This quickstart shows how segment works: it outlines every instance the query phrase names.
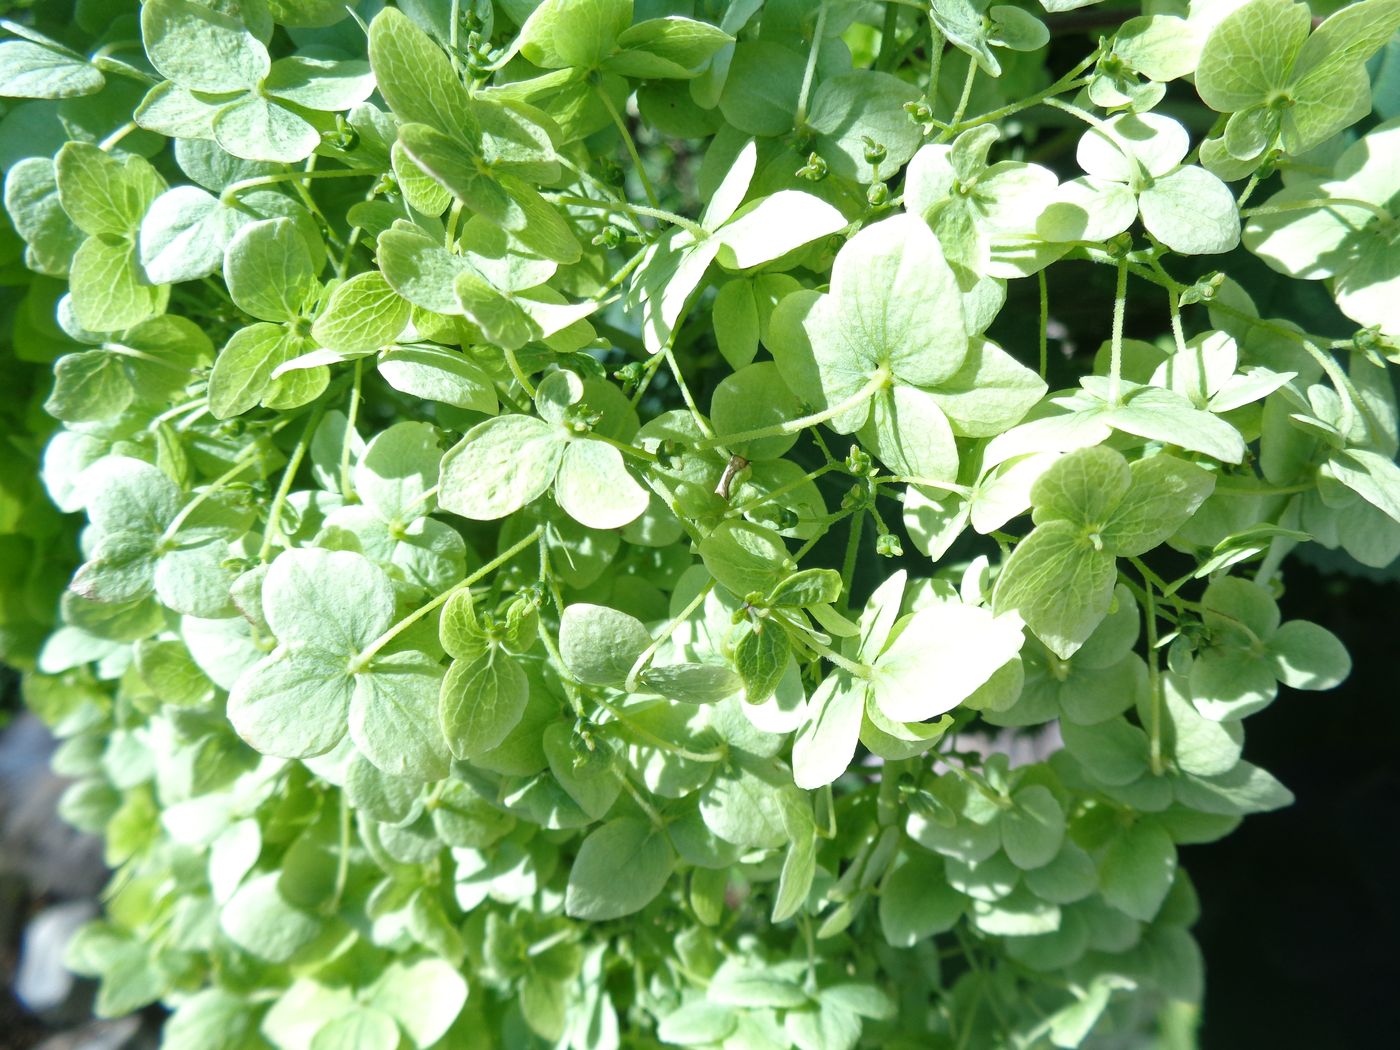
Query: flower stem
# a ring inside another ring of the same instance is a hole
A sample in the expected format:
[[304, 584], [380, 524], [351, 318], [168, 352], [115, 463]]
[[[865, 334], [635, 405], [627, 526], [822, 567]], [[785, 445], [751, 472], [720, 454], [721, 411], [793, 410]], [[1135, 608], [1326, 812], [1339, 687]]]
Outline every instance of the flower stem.
[[862, 389], [836, 405], [814, 414], [748, 431], [717, 436], [700, 443], [697, 447], [703, 449], [732, 445], [764, 438], [796, 434], [809, 427], [826, 422], [862, 404], [890, 382], [890, 377], [887, 371], [879, 369]]
[[446, 589], [434, 598], [393, 625], [357, 655], [351, 665], [351, 673], [362, 671], [369, 665], [373, 657], [401, 633], [449, 600], [453, 594], [476, 583], [517, 556], [522, 551], [536, 543], [544, 531], [544, 525], [539, 525], [505, 551], [462, 580]]
[[1127, 259], [1123, 258], [1118, 264], [1111, 338], [1111, 359], [1110, 372], [1109, 403], [1116, 406], [1121, 403], [1121, 382], [1123, 343], [1123, 335], [1128, 269]]

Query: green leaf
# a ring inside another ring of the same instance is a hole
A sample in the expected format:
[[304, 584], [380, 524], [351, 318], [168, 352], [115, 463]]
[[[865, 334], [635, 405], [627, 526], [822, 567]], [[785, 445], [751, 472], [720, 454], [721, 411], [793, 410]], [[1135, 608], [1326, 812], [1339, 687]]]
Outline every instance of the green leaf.
[[870, 449], [890, 471], [896, 474], [935, 482], [952, 480], [957, 477], [959, 461], [953, 431], [936, 398], [931, 392], [914, 387], [898, 385], [881, 391], [869, 401], [869, 418], [858, 434], [861, 443]]
[[17, 162], [4, 176], [4, 207], [13, 225], [26, 244], [24, 264], [36, 272], [54, 276], [67, 275], [70, 260], [83, 240], [83, 234], [68, 217], [60, 202], [54, 164], [48, 157], [30, 157]]
[[1046, 384], [1034, 371], [1019, 363], [1009, 354], [990, 340], [972, 338], [966, 358], [958, 371], [928, 394], [947, 418], [955, 435], [965, 437], [991, 437], [1006, 431], [1017, 423], [1039, 402], [1046, 392]]
[[381, 569], [363, 556], [347, 551], [330, 551], [310, 548], [284, 551], [273, 562], [263, 582], [262, 597], [264, 615], [277, 640], [284, 646], [313, 646], [327, 652], [352, 656], [364, 649], [389, 627], [394, 615], [394, 597], [389, 581]]
[[529, 698], [529, 684], [524, 672], [509, 655], [493, 646], [472, 657], [455, 661], [441, 684], [439, 715], [442, 732], [453, 755], [460, 759], [468, 759], [499, 746], [521, 721]]
[[918, 91], [907, 81], [888, 73], [865, 70], [823, 79], [812, 94], [807, 122], [817, 133], [815, 149], [826, 160], [833, 174], [862, 183], [875, 182], [875, 168], [865, 159], [866, 139], [878, 142], [886, 151], [880, 169], [887, 175], [907, 163], [922, 142], [920, 130], [908, 117], [903, 107], [918, 98]]
[[646, 79], [686, 79], [698, 74], [702, 65], [724, 46], [733, 42], [733, 38], [717, 27], [701, 21], [673, 15], [668, 17], [650, 19], [627, 28], [617, 36], [618, 52], [605, 63], [607, 69], [624, 76]]
[[584, 839], [570, 871], [565, 898], [565, 911], [570, 917], [587, 921], [600, 921], [619, 918], [635, 913], [652, 901], [663, 889], [675, 864], [675, 853], [666, 836], [645, 821], [634, 818], [619, 818], [597, 828]]
[[626, 679], [636, 660], [651, 644], [650, 634], [639, 620], [615, 609], [578, 602], [565, 609], [559, 626], [559, 648], [565, 667], [574, 678], [585, 684], [605, 686], [618, 686]]
[[312, 336], [321, 346], [347, 354], [377, 350], [395, 339], [409, 322], [410, 305], [394, 291], [379, 271], [369, 271], [357, 275], [337, 286], [312, 327]]
[[122, 161], [88, 143], [68, 142], [58, 153], [54, 162], [58, 193], [64, 209], [79, 228], [89, 235], [126, 236], [138, 227], [145, 212], [165, 188], [164, 182], [149, 163], [142, 158], [131, 155]]
[[219, 145], [233, 156], [252, 161], [295, 163], [309, 157], [320, 143], [320, 134], [312, 124], [288, 108], [265, 98], [249, 94], [218, 111], [211, 122], [214, 136]]
[[719, 1043], [732, 1034], [737, 1026], [737, 1019], [733, 1010], [725, 1006], [701, 1000], [694, 1000], [683, 1005], [662, 1018], [657, 1029], [657, 1037], [663, 1042], [676, 1046], [689, 1047]]
[[[776, 365], [770, 361], [739, 368], [716, 387], [711, 404], [711, 419], [719, 438], [781, 424], [802, 415], [798, 399], [786, 389]], [[797, 434], [780, 434], [775, 436], [745, 441], [724, 441], [725, 447], [748, 460], [775, 459], [787, 452], [797, 440]]]
[[700, 794], [700, 812], [706, 826], [719, 838], [739, 846], [757, 849], [776, 848], [787, 841], [784, 819], [783, 790], [792, 791], [790, 785], [780, 785], [779, 774], [753, 760], [739, 758], [720, 770]]
[[266, 94], [308, 109], [326, 112], [348, 111], [366, 100], [375, 89], [375, 81], [367, 62], [328, 59], [294, 55], [275, 61], [261, 88]]
[[[1266, 100], [1270, 92], [1285, 85], [1292, 66], [1304, 44], [1310, 28], [1311, 16], [1307, 5], [1287, 0], [1251, 0], [1221, 20], [1206, 39], [1196, 71], [1196, 87], [1203, 101], [1218, 112], [1233, 112]], [[1270, 40], [1269, 48], [1259, 48], [1259, 40]]]
[[545, 730], [543, 743], [550, 770], [560, 785], [591, 819], [600, 820], [605, 818], [621, 793], [622, 784], [615, 770], [615, 756], [612, 747], [597, 737], [585, 740], [566, 724], [559, 721]]
[[1049, 789], [1041, 785], [1029, 785], [1014, 792], [1011, 797], [1012, 807], [1003, 814], [1000, 823], [1003, 847], [1012, 862], [1022, 869], [1036, 869], [1049, 863], [1060, 851], [1066, 828], [1065, 814], [1061, 806]]
[[489, 419], [472, 428], [443, 458], [439, 502], [444, 509], [478, 521], [506, 517], [545, 493], [553, 482], [568, 443], [563, 431], [536, 418], [512, 414]]
[[449, 752], [438, 717], [441, 676], [438, 669], [415, 654], [406, 654], [406, 659], [379, 659], [371, 671], [357, 674], [349, 712], [349, 733], [359, 751], [386, 774], [426, 781], [439, 780], [448, 774]]
[[1070, 722], [1061, 723], [1061, 729], [1067, 749], [1080, 763], [1091, 777], [1101, 783], [1111, 786], [1129, 785], [1148, 770], [1149, 748], [1147, 734], [1121, 717], [1091, 726], [1080, 726]]
[[559, 464], [555, 495], [560, 507], [575, 520], [589, 528], [600, 529], [620, 528], [635, 520], [646, 510], [650, 496], [628, 473], [621, 451], [603, 441], [583, 439], [569, 442], [565, 447]]
[[1215, 487], [1215, 476], [1202, 468], [1167, 454], [1159, 454], [1131, 464], [1132, 484], [1106, 521], [1102, 533], [1104, 543], [1119, 556], [1136, 556], [1149, 551], [1165, 541], [1191, 519]]
[[781, 537], [770, 529], [746, 522], [730, 520], [723, 523], [702, 540], [699, 546], [701, 558], [711, 575], [723, 586], [740, 598], [756, 591], [765, 596], [797, 569]]
[[1349, 676], [1352, 666], [1350, 657], [1339, 639], [1327, 629], [1308, 621], [1294, 620], [1283, 624], [1268, 642], [1267, 648], [1272, 671], [1281, 683], [1295, 689], [1323, 690], [1334, 688]]
[[425, 423], [403, 422], [384, 429], [369, 442], [353, 472], [354, 487], [361, 500], [386, 522], [403, 524], [421, 517], [432, 510], [432, 490], [436, 487], [441, 457], [435, 428]]
[[924, 939], [951, 929], [963, 915], [968, 905], [968, 899], [948, 885], [941, 860], [921, 851], [913, 851], [903, 864], [893, 870], [885, 880], [880, 891], [878, 912], [882, 932], [887, 942], [896, 948], [911, 948]]
[[281, 649], [264, 658], [238, 677], [229, 695], [228, 716], [239, 736], [258, 752], [285, 758], [304, 758], [330, 751], [345, 735], [354, 680], [347, 671], [345, 656], [319, 648], [306, 647], [291, 649]]
[[516, 43], [521, 54], [533, 64], [549, 69], [570, 68], [593, 69], [618, 46], [620, 36], [632, 22], [632, 0], [544, 0], [522, 24]]
[[1234, 196], [1219, 178], [1200, 167], [1189, 165], [1156, 179], [1139, 193], [1139, 205], [1144, 225], [1151, 234], [1174, 251], [1189, 255], [1221, 254], [1238, 246], [1240, 235], [1238, 209]]
[[209, 379], [210, 412], [218, 419], [228, 419], [243, 414], [275, 394], [277, 388], [271, 374], [280, 366], [296, 358], [310, 346], [281, 324], [260, 322], [238, 330], [219, 353]]
[[230, 296], [240, 308], [263, 321], [293, 322], [307, 311], [310, 301], [320, 290], [314, 263], [304, 240], [291, 219], [277, 218], [250, 224], [238, 232], [225, 251], [224, 270]]
[[801, 970], [789, 965], [765, 966], [736, 955], [724, 960], [712, 976], [707, 992], [710, 1001], [718, 1004], [749, 1008], [775, 1007], [785, 1009], [807, 1006], [810, 1000], [800, 985]]
[[830, 675], [814, 690], [808, 705], [807, 716], [794, 738], [792, 759], [794, 780], [799, 789], [810, 790], [832, 783], [846, 771], [855, 755], [868, 686], [839, 669]]
[[1128, 464], [1121, 454], [1107, 447], [1096, 446], [1072, 452], [1062, 457], [1041, 474], [1031, 488], [1030, 497], [1035, 509], [1037, 523], [1058, 520], [1072, 522], [1095, 530], [1102, 529], [1131, 487], [1133, 476]]
[[368, 53], [378, 88], [392, 111], [405, 123], [423, 123], [445, 132], [457, 131], [468, 132], [476, 126], [471, 114], [465, 90], [441, 48], [405, 14], [396, 8], [385, 8], [374, 17], [369, 30]]
[[79, 324], [91, 331], [117, 331], [133, 327], [162, 313], [169, 298], [169, 288], [149, 284], [141, 270], [136, 245], [125, 237], [104, 235], [89, 237], [78, 250], [72, 261], [69, 277], [74, 315]]
[[716, 664], [687, 663], [648, 667], [639, 674], [638, 680], [647, 691], [652, 691], [679, 702], [698, 705], [716, 703], [743, 690], [743, 679], [728, 667]]
[[287, 903], [278, 890], [278, 873], [272, 872], [257, 876], [245, 882], [219, 912], [220, 927], [229, 940], [256, 958], [276, 963], [285, 963], [314, 939], [321, 929], [321, 922], [310, 914]]
[[211, 988], [200, 992], [183, 1001], [167, 1021], [163, 1034], [163, 1043], [172, 1050], [245, 1050], [258, 1044], [257, 1015], [249, 1011], [245, 1002], [241, 997], [217, 988]]
[[138, 242], [141, 265], [153, 283], [172, 283], [196, 279], [213, 273], [221, 267], [226, 247], [240, 227], [251, 220], [241, 211], [224, 206], [216, 197], [197, 187], [181, 186], [167, 191], [157, 198], [142, 220]]
[[1051, 521], [1039, 526], [1017, 546], [1001, 570], [993, 594], [992, 607], [999, 614], [1014, 610], [1019, 613], [1029, 629], [1058, 656], [1066, 660], [1080, 647], [1107, 614], [1112, 601], [1116, 576], [1114, 555], [1095, 548], [1081, 527], [1067, 521]]
[[870, 684], [873, 700], [886, 717], [897, 722], [919, 722], [938, 717], [960, 704], [1018, 653], [1024, 640], [1020, 625], [1014, 617], [994, 617], [990, 610], [954, 602], [937, 603], [921, 608], [905, 623], [890, 646], [875, 660]]
[[1177, 861], [1176, 849], [1169, 834], [1155, 822], [1143, 820], [1133, 825], [1110, 843], [1099, 864], [1100, 891], [1107, 902], [1132, 917], [1145, 922], [1151, 921], [1159, 911], [1175, 876]]
[[444, 1037], [460, 1013], [468, 998], [468, 983], [453, 966], [441, 959], [424, 959], [413, 963], [396, 963], [389, 965], [368, 992], [365, 1005], [383, 1012], [393, 1019], [416, 1047], [430, 1047]]
[[497, 398], [491, 379], [482, 368], [461, 353], [441, 347], [424, 344], [417, 346], [388, 346], [380, 355], [378, 367], [380, 374], [394, 389], [412, 396], [494, 416], [497, 409]]
[[761, 703], [773, 695], [788, 668], [792, 653], [792, 644], [786, 631], [776, 623], [771, 621], [766, 624], [748, 625], [743, 628], [738, 642], [734, 644], [734, 664], [743, 682], [746, 702], [754, 704]]
[[399, 1032], [392, 1017], [382, 1011], [356, 1005], [330, 1020], [316, 1032], [309, 1045], [309, 1050], [394, 1050], [399, 1044]]
[[188, 89], [209, 93], [231, 92], [254, 88], [270, 70], [270, 60], [266, 49], [237, 17], [192, 0], [149, 0], [141, 9], [141, 28], [147, 53], [152, 63], [162, 75]]
[[719, 349], [726, 361], [736, 372], [751, 363], [756, 355], [760, 337], [759, 313], [752, 282], [744, 279], [734, 279], [720, 286], [712, 307], [712, 320]]
[[101, 90], [106, 82], [101, 72], [78, 55], [28, 40], [8, 40], [0, 43], [0, 82], [5, 96], [11, 98], [65, 99], [91, 95]]
[[[967, 334], [963, 324], [960, 292], [934, 235], [922, 221], [912, 216], [897, 216], [860, 231], [838, 254], [832, 272], [831, 291], [803, 321], [829, 405], [847, 401], [882, 368], [899, 382], [934, 387], [956, 375], [967, 355]], [[837, 432], [850, 432], [864, 421], [867, 409], [861, 406], [832, 421]]]

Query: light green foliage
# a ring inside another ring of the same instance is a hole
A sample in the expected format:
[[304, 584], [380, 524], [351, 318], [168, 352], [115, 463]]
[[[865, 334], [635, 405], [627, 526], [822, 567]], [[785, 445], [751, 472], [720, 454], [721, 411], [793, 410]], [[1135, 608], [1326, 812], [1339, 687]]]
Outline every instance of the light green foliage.
[[[1094, 0], [861, 4], [767, 0], [675, 4], [596, 0], [343, 4], [329, 0], [57, 0], [20, 6], [0, 27], [7, 399], [0, 399], [0, 657], [23, 671], [26, 701], [62, 736], [63, 816], [103, 839], [115, 875], [102, 917], [73, 939], [69, 966], [100, 980], [99, 1013], [169, 1006], [164, 1043], [180, 1050], [446, 1050], [498, 1046], [593, 1050], [1149, 1045], [1159, 1004], [1202, 998], [1193, 895], [1177, 851], [1292, 801], [1285, 786], [1245, 759], [1245, 720], [1281, 695], [1336, 686], [1351, 660], [1328, 629], [1279, 611], [1288, 551], [1309, 539], [1377, 568], [1400, 556], [1400, 425], [1388, 365], [1400, 362], [1400, 135], [1392, 74], [1400, 0], [1117, 3], [1065, 19]], [[1053, 753], [1014, 768], [990, 729], [1022, 726]]]

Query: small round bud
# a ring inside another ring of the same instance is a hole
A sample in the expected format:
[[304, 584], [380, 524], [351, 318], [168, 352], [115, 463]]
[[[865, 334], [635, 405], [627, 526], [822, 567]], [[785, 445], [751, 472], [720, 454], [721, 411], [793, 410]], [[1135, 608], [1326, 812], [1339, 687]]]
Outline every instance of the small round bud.
[[888, 202], [890, 195], [888, 185], [882, 181], [877, 181], [867, 188], [867, 200], [871, 206], [878, 207], [884, 206]]

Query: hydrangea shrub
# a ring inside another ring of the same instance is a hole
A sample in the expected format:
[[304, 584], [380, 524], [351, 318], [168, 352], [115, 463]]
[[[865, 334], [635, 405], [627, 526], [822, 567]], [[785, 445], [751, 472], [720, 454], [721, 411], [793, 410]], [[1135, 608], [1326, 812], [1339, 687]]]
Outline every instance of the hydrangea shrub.
[[[0, 46], [7, 449], [0, 466], [0, 656], [23, 671], [25, 698], [62, 739], [63, 816], [106, 840], [107, 910], [71, 943], [69, 965], [100, 980], [100, 1013], [169, 1006], [163, 1045], [179, 1050], [710, 1049], [1148, 1046], [1158, 1030], [1188, 1030], [1203, 989], [1195, 891], [1177, 853], [1291, 801], [1287, 788], [1246, 758], [1244, 720], [1290, 690], [1335, 687], [1351, 666], [1336, 636], [1278, 611], [1289, 552], [1310, 542], [1379, 568], [1400, 554], [1397, 412], [1389, 365], [1400, 361], [1400, 1], [781, 0], [55, 0], [11, 10]], [[1050, 353], [1063, 309], [1090, 314], [1098, 353]], [[1012, 764], [1010, 742], [1026, 738], [1039, 759]]]

